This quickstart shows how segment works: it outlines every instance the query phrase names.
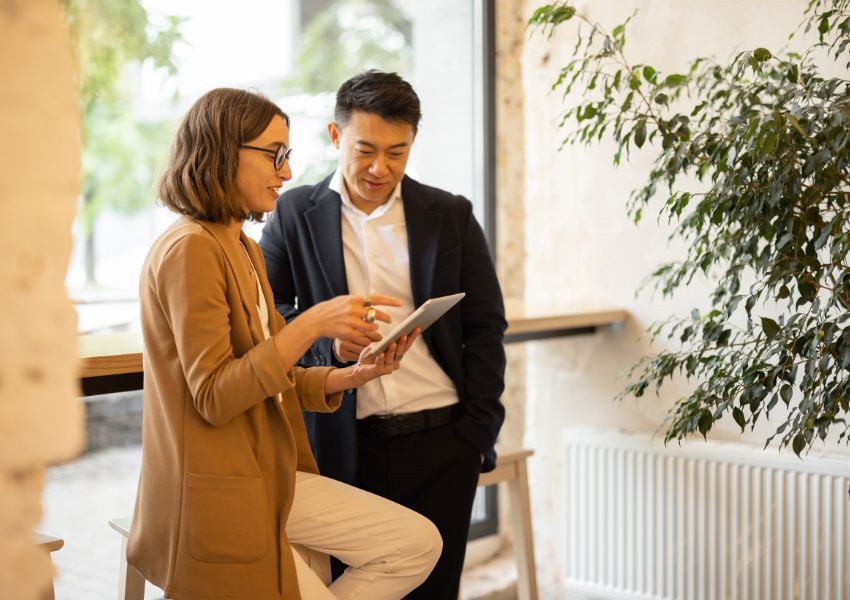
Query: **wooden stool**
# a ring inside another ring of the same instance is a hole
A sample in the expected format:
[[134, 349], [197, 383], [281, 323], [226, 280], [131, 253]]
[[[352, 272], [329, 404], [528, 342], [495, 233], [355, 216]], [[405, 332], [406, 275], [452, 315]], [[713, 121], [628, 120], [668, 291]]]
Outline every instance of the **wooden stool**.
[[[35, 545], [47, 552], [51, 553], [60, 549], [64, 546], [64, 539], [56, 538], [36, 532], [34, 534], [34, 541]], [[43, 596], [44, 600], [54, 600], [55, 596], [54, 587], [51, 583], [49, 590], [46, 590]]]
[[505, 483], [508, 488], [518, 579], [518, 600], [537, 600], [538, 595], [535, 566], [529, 492], [527, 473], [527, 458], [534, 454], [532, 450], [520, 450], [520, 451], [498, 455], [496, 467], [493, 471], [481, 474], [479, 481], [479, 486], [484, 486]]
[[122, 535], [122, 542], [119, 563], [119, 572], [118, 591], [117, 596], [118, 600], [143, 600], [144, 596], [145, 580], [141, 574], [133, 567], [129, 565], [126, 560], [126, 549], [131, 523], [131, 518], [126, 518], [109, 520], [109, 526]]

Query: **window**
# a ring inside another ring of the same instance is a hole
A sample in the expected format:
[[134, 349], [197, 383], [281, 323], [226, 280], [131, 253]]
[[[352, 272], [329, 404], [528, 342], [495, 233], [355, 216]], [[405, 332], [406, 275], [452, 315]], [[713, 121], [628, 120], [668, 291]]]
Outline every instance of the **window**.
[[[75, 230], [75, 245], [66, 283], [78, 307], [80, 333], [138, 330], [137, 286], [140, 268], [152, 240], [174, 219], [170, 212], [156, 205], [154, 187], [177, 121], [196, 98], [213, 87], [228, 86], [259, 89], [292, 116], [293, 178], [287, 187], [319, 181], [335, 167], [335, 153], [327, 139], [326, 124], [332, 118], [335, 88], [346, 78], [368, 67], [396, 71], [411, 82], [423, 102], [423, 119], [407, 172], [413, 177], [472, 199], [481, 223], [488, 223], [484, 198], [492, 195], [484, 182], [485, 154], [482, 137], [491, 130], [485, 124], [481, 43], [482, 2], [391, 0], [251, 0], [214, 6], [202, 0], [175, 3], [164, 0], [110, 0], [115, 10], [91, 9], [89, 3], [66, 0], [81, 62], [84, 106], [84, 182]], [[248, 234], [259, 238], [262, 224], [246, 224]]]

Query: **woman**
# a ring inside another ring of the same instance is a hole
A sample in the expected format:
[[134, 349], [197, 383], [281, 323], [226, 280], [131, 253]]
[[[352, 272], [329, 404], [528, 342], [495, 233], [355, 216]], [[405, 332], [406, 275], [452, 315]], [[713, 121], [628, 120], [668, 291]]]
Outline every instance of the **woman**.
[[[158, 188], [162, 203], [182, 216], [152, 246], [141, 273], [140, 293], [144, 349], [144, 391], [143, 458], [137, 499], [127, 553], [128, 562], [173, 599], [227, 598], [242, 599], [400, 598], [426, 578], [442, 550], [438, 532], [428, 520], [391, 502], [317, 475], [317, 469], [306, 438], [301, 410], [332, 411], [340, 405], [342, 391], [394, 371], [417, 334], [401, 340], [369, 364], [360, 363], [344, 369], [294, 367], [297, 360], [319, 336], [342, 338], [356, 330], [368, 334], [376, 330], [375, 319], [390, 320], [374, 305], [399, 305], [395, 298], [342, 296], [314, 307], [286, 326], [275, 309], [258, 246], [241, 232], [242, 222], [272, 210], [282, 183], [290, 178], [289, 119], [280, 109], [260, 95], [233, 89], [216, 89], [201, 97], [191, 108], [176, 132], [170, 162]], [[352, 567], [328, 589], [290, 543], [334, 554]]]

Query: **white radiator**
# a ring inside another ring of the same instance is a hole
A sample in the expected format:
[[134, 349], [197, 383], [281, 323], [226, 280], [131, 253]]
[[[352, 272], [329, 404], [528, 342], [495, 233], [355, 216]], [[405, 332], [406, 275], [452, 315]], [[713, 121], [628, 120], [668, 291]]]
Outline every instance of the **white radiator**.
[[842, 600], [850, 598], [850, 541], [848, 491], [850, 484], [850, 459], [808, 456], [805, 461], [776, 452], [734, 444], [689, 443], [680, 447], [616, 433], [582, 430], [564, 431], [565, 480], [565, 560], [562, 573], [566, 598], [705, 600]]

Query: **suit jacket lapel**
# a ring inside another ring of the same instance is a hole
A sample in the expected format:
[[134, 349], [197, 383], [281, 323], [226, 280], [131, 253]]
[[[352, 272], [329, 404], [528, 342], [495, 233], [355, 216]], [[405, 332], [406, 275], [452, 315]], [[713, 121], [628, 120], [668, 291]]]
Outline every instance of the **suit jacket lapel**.
[[438, 212], [430, 210], [432, 202], [420, 185], [409, 177], [405, 177], [402, 182], [402, 194], [408, 239], [411, 286], [414, 303], [417, 307], [430, 298], [437, 252], [443, 217]]
[[339, 195], [328, 188], [329, 177], [315, 188], [313, 199], [314, 206], [304, 213], [311, 239], [318, 263], [332, 296], [347, 294], [348, 292], [341, 235], [341, 203]]

